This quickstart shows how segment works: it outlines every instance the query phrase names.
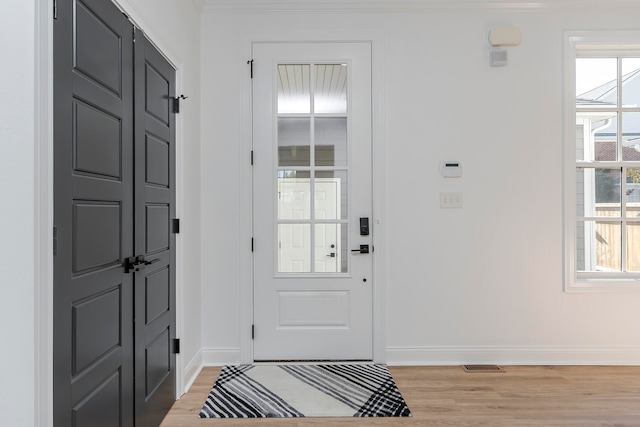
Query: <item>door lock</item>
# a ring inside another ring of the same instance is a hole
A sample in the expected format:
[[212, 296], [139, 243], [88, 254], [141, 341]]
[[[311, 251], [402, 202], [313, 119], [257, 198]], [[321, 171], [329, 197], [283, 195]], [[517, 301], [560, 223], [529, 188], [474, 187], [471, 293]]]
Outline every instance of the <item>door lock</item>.
[[359, 249], [354, 249], [350, 252], [366, 254], [370, 252], [369, 249], [369, 245], [367, 244], [361, 244]]

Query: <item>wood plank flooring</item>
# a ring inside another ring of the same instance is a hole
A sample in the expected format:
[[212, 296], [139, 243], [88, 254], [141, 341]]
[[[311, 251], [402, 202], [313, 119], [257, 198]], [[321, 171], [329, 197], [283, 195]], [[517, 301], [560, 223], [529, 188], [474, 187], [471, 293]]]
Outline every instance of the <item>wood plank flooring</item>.
[[246, 426], [268, 427], [341, 426], [510, 426], [640, 427], [640, 366], [506, 366], [503, 373], [467, 372], [456, 366], [446, 367], [388, 367], [413, 414], [412, 418], [317, 418], [234, 420], [199, 419], [197, 416], [221, 368], [209, 367], [204, 368], [188, 393], [175, 403], [160, 427], [221, 426], [225, 427]]

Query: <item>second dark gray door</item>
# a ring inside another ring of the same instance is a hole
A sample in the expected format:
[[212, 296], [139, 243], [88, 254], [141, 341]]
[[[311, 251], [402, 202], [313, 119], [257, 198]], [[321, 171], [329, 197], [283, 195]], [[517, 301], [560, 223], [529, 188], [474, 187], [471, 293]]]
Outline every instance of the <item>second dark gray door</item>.
[[173, 403], [175, 394], [174, 374], [175, 356], [172, 350], [172, 342], [175, 337], [175, 237], [171, 225], [175, 212], [175, 114], [172, 106], [175, 95], [175, 71], [167, 61], [151, 44], [144, 35], [138, 33], [135, 42], [135, 131], [134, 147], [135, 179], [135, 253], [144, 258], [145, 267], [135, 274], [135, 375], [136, 426], [157, 426]]

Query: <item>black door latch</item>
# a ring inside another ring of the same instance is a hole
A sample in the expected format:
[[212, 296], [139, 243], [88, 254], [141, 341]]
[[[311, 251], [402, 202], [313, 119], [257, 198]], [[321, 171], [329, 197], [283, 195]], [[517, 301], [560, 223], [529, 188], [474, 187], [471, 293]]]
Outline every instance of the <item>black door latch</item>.
[[359, 249], [354, 249], [350, 252], [354, 252], [364, 254], [370, 253], [368, 244], [361, 244]]
[[158, 258], [150, 261], [146, 261], [144, 256], [136, 256], [127, 258], [123, 264], [125, 271], [125, 273], [137, 272], [146, 266], [160, 261], [160, 259]]

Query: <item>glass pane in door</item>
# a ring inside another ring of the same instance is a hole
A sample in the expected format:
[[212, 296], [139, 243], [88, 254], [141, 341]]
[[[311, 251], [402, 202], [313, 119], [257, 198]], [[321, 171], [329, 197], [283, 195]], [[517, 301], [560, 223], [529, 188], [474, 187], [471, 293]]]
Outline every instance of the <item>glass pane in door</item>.
[[277, 108], [278, 114], [289, 114], [310, 113], [311, 108], [310, 79], [310, 65], [306, 64], [280, 64], [278, 67], [278, 85]]
[[278, 191], [277, 195], [278, 199], [278, 220], [307, 220], [311, 219], [310, 213], [311, 211], [311, 193], [309, 171], [286, 170], [278, 171]]
[[347, 110], [347, 64], [316, 64], [315, 69], [314, 102], [314, 113], [346, 114]]
[[310, 166], [310, 158], [311, 136], [310, 132], [311, 124], [310, 118], [296, 118], [287, 117], [278, 119], [278, 166]]
[[316, 219], [347, 219], [348, 208], [347, 203], [347, 171], [317, 171], [314, 179], [315, 206], [314, 211]]
[[332, 118], [322, 117], [315, 119], [314, 124], [315, 156], [315, 166], [347, 166], [347, 117]]
[[278, 273], [306, 273], [311, 272], [311, 247], [310, 224], [278, 224]]
[[347, 266], [348, 259], [347, 254], [347, 224], [315, 224], [315, 272], [322, 273], [344, 273], [348, 271]]

